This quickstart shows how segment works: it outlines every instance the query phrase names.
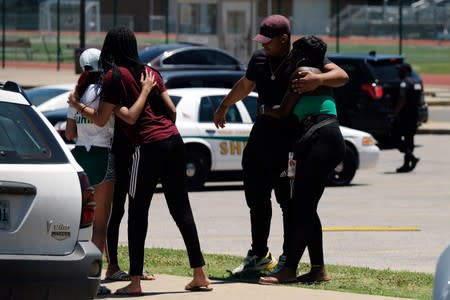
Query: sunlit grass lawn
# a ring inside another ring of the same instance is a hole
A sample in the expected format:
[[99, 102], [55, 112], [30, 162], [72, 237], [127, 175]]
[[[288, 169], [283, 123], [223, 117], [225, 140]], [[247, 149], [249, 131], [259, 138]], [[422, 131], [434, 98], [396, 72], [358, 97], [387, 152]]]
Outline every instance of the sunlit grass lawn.
[[[332, 278], [331, 282], [325, 284], [311, 285], [307, 285], [291, 284], [294, 286], [318, 289], [349, 292], [363, 294], [378, 295], [403, 298], [424, 299], [432, 299], [432, 284], [433, 278], [432, 274], [424, 273], [392, 271], [393, 270], [379, 270], [357, 267], [332, 265], [328, 265], [327, 269]], [[144, 269], [156, 274], [166, 274], [184, 276], [191, 276], [192, 271], [189, 267], [186, 251], [182, 250], [178, 250], [155, 248], [145, 249], [145, 264]], [[242, 257], [226, 255], [212, 254], [205, 254], [205, 259], [207, 263], [206, 269], [211, 279], [230, 281], [250, 282], [255, 283], [261, 274], [248, 274], [238, 277], [231, 277], [229, 272], [225, 271], [239, 265], [242, 261]], [[124, 270], [128, 269], [129, 264], [127, 247], [121, 246], [119, 249], [119, 264]], [[300, 267], [300, 273], [304, 273], [308, 271], [308, 266], [302, 263]]]

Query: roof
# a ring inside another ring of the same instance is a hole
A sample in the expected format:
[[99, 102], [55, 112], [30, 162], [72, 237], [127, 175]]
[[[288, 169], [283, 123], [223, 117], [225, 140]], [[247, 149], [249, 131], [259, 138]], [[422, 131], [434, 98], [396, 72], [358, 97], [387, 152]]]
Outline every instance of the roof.
[[404, 56], [400, 55], [392, 54], [381, 54], [359, 53], [330, 53], [332, 54], [327, 54], [327, 57], [331, 59], [336, 58], [344, 58], [350, 60], [370, 60], [374, 61], [391, 59], [400, 60], [404, 60]]

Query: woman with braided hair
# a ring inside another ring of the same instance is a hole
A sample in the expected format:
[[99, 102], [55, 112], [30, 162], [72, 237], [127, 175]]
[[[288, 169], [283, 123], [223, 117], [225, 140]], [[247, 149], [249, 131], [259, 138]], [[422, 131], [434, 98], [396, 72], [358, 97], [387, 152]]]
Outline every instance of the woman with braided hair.
[[116, 113], [118, 123], [134, 147], [133, 157], [129, 190], [128, 233], [130, 267], [129, 272], [131, 283], [125, 287], [117, 290], [116, 295], [142, 295], [141, 278], [143, 268], [145, 240], [148, 223], [148, 209], [157, 184], [160, 180], [170, 213], [179, 228], [187, 250], [190, 265], [193, 270], [193, 279], [185, 286], [186, 290], [194, 291], [203, 290], [213, 290], [209, 287], [210, 282], [203, 268], [205, 262], [201, 250], [197, 231], [188, 196], [185, 179], [185, 149], [183, 141], [175, 124], [176, 112], [160, 74], [155, 70], [141, 63], [138, 55], [136, 38], [133, 31], [125, 27], [118, 27], [110, 30], [105, 38], [101, 54], [101, 62], [105, 71], [100, 105], [97, 111], [88, 108], [83, 110], [83, 114], [91, 117], [96, 124], [103, 125], [112, 112]]

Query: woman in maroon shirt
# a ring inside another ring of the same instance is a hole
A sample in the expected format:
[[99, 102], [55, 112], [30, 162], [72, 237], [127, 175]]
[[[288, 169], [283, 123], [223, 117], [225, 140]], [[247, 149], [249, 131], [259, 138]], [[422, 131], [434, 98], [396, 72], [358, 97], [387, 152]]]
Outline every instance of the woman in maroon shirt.
[[103, 125], [113, 110], [121, 121], [120, 125], [135, 148], [132, 165], [129, 192], [128, 238], [129, 244], [130, 267], [129, 274], [132, 282], [127, 286], [116, 291], [116, 294], [127, 294], [138, 295], [142, 294], [140, 279], [143, 270], [144, 246], [148, 223], [148, 211], [154, 191], [159, 180], [162, 184], [163, 190], [170, 212], [180, 231], [187, 249], [190, 265], [193, 269], [193, 280], [185, 286], [185, 290], [209, 290], [210, 281], [203, 270], [205, 263], [201, 250], [197, 231], [188, 196], [185, 180], [185, 146], [175, 124], [176, 112], [162, 79], [158, 72], [142, 64], [139, 60], [135, 35], [130, 29], [123, 27], [111, 29], [105, 38], [101, 55], [102, 66], [105, 71], [101, 101], [98, 111], [78, 106], [85, 116], [93, 118], [94, 124]]

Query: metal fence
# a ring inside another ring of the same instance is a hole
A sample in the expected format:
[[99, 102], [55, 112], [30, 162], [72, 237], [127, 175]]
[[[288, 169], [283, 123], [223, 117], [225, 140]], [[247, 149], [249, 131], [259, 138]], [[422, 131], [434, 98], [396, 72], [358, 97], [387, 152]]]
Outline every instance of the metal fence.
[[[447, 33], [450, 28], [450, 4], [441, 2], [438, 4], [431, 2], [427, 5], [412, 5], [401, 7], [394, 5], [385, 6], [353, 5], [349, 5], [342, 9], [339, 14], [330, 19], [330, 34], [335, 35], [338, 28], [341, 36], [398, 36], [400, 21], [405, 38], [424, 39], [432, 39], [443, 38], [442, 33]], [[338, 23], [336, 18], [340, 18]], [[339, 23], [339, 28], [335, 25]]]

